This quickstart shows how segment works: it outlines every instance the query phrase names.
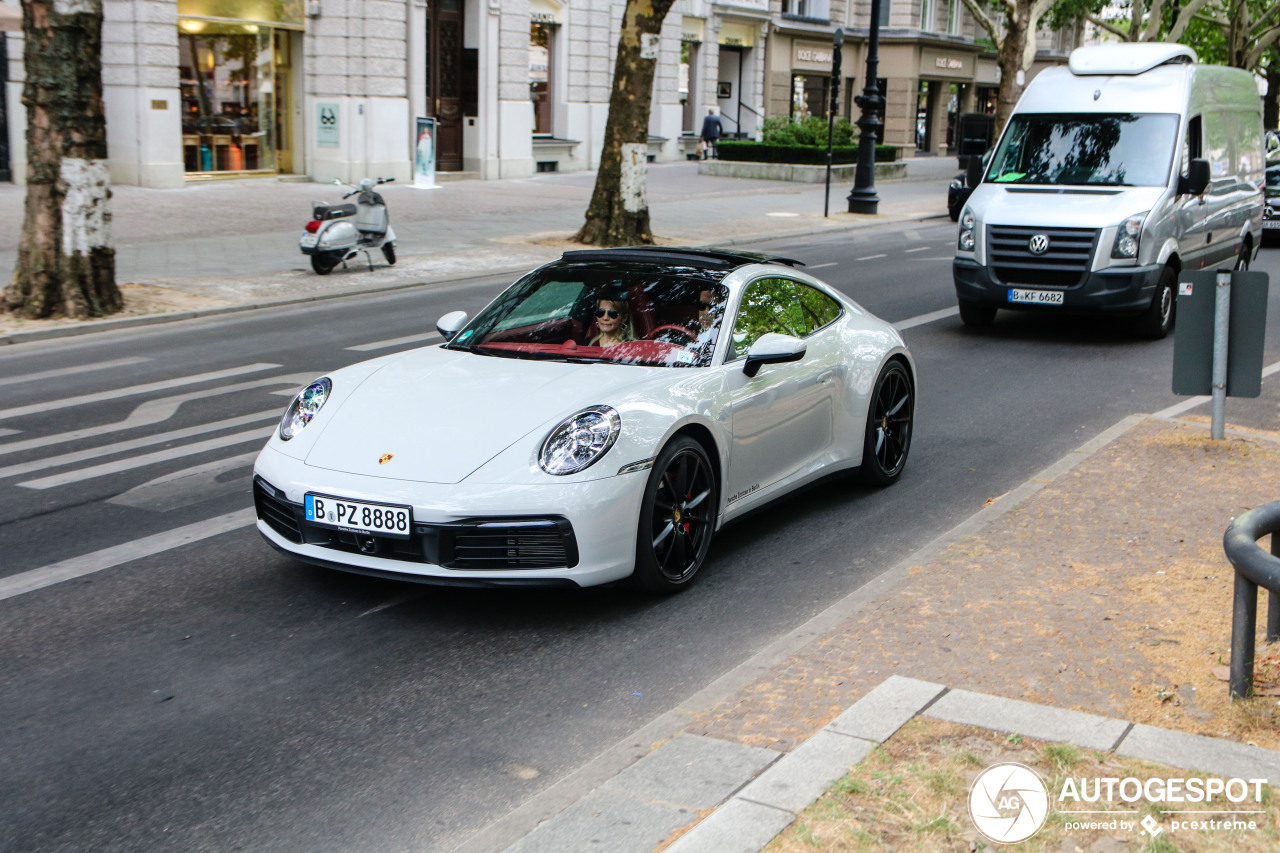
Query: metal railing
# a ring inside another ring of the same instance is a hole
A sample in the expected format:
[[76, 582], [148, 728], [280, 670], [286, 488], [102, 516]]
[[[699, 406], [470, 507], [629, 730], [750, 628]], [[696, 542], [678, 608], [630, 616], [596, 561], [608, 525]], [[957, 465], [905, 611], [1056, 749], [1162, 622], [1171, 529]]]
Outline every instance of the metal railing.
[[1229, 696], [1234, 699], [1247, 697], [1252, 693], [1257, 622], [1258, 587], [1263, 587], [1269, 591], [1266, 636], [1266, 643], [1280, 641], [1280, 535], [1272, 535], [1270, 555], [1257, 546], [1257, 540], [1269, 534], [1280, 534], [1280, 502], [1272, 502], [1245, 512], [1236, 518], [1225, 532], [1223, 543], [1225, 553], [1235, 570], [1232, 629], [1232, 643], [1229, 678]]

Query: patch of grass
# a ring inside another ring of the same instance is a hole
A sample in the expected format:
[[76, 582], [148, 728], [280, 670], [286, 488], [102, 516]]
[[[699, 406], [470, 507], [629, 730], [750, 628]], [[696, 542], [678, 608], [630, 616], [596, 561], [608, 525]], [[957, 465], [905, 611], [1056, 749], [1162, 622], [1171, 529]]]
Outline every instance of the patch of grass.
[[1042, 760], [1054, 767], [1061, 770], [1069, 770], [1081, 761], [1083, 756], [1079, 749], [1069, 744], [1046, 744], [1041, 753]]

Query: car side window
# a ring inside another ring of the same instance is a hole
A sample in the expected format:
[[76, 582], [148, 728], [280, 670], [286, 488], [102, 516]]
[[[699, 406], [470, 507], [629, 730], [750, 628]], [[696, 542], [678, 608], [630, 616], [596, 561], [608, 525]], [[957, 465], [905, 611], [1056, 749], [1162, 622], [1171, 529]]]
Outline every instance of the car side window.
[[778, 333], [804, 338], [840, 317], [841, 309], [837, 302], [813, 287], [786, 278], [764, 278], [751, 283], [745, 291], [740, 304], [732, 335], [732, 349], [729, 360], [745, 357], [747, 351], [754, 342], [766, 333]]

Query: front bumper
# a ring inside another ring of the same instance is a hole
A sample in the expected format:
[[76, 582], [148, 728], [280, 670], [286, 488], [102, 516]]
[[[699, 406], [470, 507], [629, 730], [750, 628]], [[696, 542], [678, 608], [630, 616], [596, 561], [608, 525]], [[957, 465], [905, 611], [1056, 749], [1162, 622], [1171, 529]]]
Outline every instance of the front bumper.
[[1063, 305], [1031, 305], [1009, 302], [1009, 285], [993, 280], [988, 268], [969, 259], [956, 257], [953, 262], [953, 278], [958, 300], [1007, 309], [1051, 311], [1062, 313], [1086, 313], [1107, 312], [1121, 314], [1139, 314], [1150, 305], [1163, 269], [1161, 265], [1110, 268], [1085, 274], [1077, 284], [1064, 288], [1043, 288], [1063, 291]]
[[[586, 482], [535, 485], [451, 484], [417, 483], [347, 474], [311, 467], [267, 447], [253, 468], [259, 531], [272, 546], [296, 558], [325, 567], [397, 579], [458, 586], [591, 586], [623, 579], [633, 572], [640, 504], [648, 474], [644, 471]], [[409, 541], [355, 535], [307, 524], [300, 510], [307, 492], [339, 496], [359, 501], [412, 506], [414, 531]], [[482, 544], [484, 559], [462, 559], [461, 553]]]

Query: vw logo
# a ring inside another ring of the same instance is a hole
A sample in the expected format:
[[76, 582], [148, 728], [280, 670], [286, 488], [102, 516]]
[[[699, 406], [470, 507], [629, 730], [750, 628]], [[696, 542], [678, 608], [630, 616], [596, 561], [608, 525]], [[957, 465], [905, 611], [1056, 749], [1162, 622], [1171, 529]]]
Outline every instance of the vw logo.
[[1029, 251], [1033, 254], [1038, 255], [1042, 255], [1048, 250], [1050, 243], [1048, 235], [1042, 234], [1036, 234], [1029, 239], [1028, 244]]

